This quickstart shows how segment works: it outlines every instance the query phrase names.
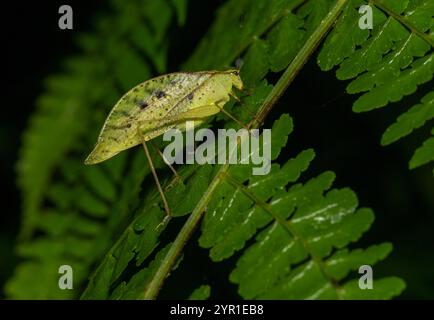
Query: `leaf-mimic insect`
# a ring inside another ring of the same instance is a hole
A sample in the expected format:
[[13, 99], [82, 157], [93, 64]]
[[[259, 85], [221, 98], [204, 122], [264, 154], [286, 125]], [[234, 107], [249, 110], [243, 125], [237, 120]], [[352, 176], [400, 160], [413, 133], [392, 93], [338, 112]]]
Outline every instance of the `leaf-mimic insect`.
[[103, 126], [94, 149], [85, 160], [85, 164], [95, 164], [107, 160], [122, 151], [142, 143], [167, 213], [170, 217], [170, 210], [155, 171], [146, 143], [173, 128], [184, 130], [186, 120], [192, 120], [196, 126], [201, 123], [208, 117], [222, 111], [238, 122], [223, 109], [224, 104], [230, 100], [230, 95], [234, 96], [233, 87], [242, 90], [244, 86], [237, 70], [222, 71], [182, 72], [163, 75], [146, 81], [130, 90], [118, 101], [109, 114]]

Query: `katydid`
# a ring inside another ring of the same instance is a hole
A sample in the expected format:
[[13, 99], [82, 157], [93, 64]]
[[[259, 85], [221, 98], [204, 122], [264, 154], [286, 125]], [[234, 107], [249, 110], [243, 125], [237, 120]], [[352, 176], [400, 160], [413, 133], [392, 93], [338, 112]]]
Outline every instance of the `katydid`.
[[118, 101], [109, 114], [103, 126], [93, 150], [85, 160], [85, 164], [90, 165], [102, 162], [131, 147], [142, 144], [166, 211], [167, 215], [171, 217], [171, 212], [154, 167], [146, 142], [151, 140], [163, 134], [173, 128], [185, 130], [185, 122], [189, 120], [194, 121], [194, 125], [200, 125], [206, 118], [222, 111], [236, 121], [241, 123], [222, 108], [230, 100], [230, 96], [234, 96], [233, 87], [242, 90], [244, 86], [237, 70], [223, 71], [180, 72], [163, 75], [146, 81], [133, 88]]

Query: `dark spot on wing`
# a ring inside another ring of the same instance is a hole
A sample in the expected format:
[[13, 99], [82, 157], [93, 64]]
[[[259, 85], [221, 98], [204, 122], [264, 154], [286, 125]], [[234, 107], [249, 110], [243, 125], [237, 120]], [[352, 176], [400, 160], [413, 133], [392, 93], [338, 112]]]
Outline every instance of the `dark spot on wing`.
[[142, 100], [141, 100], [136, 103], [139, 107], [139, 108], [143, 110], [145, 108], [149, 105], [148, 104], [146, 101]]
[[155, 92], [155, 96], [159, 99], [160, 99], [166, 96], [167, 95], [164, 91], [160, 90], [156, 90]]
[[194, 95], [193, 93], [189, 93], [187, 96], [188, 100], [192, 101], [191, 100], [193, 99]]

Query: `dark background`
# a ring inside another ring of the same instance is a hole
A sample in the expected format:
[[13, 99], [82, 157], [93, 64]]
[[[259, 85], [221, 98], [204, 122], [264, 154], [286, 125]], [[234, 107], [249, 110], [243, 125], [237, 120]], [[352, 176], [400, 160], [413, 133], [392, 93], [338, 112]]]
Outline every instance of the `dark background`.
[[[350, 106], [356, 97], [345, 94], [345, 82], [336, 81], [333, 72], [321, 73], [313, 57], [274, 109], [268, 120], [267, 126], [284, 111], [289, 112], [294, 119], [295, 128], [286, 151], [292, 156], [304, 149], [312, 146], [318, 154], [306, 178], [314, 176], [326, 170], [334, 170], [337, 175], [335, 187], [351, 187], [359, 197], [360, 205], [373, 208], [377, 218], [372, 228], [356, 246], [361, 246], [390, 240], [394, 246], [394, 251], [386, 260], [374, 267], [374, 276], [395, 275], [402, 277], [408, 284], [401, 298], [434, 298], [434, 181], [430, 165], [409, 172], [408, 162], [414, 150], [429, 134], [429, 125], [401, 141], [387, 147], [381, 147], [379, 143], [381, 135], [400, 113], [419, 101], [422, 96], [432, 88], [432, 84], [423, 85], [416, 94], [386, 108], [364, 114], [353, 114]], [[14, 168], [20, 143], [20, 137], [34, 108], [34, 101], [43, 90], [43, 79], [51, 73], [60, 71], [60, 63], [64, 57], [79, 52], [73, 40], [76, 33], [90, 31], [95, 17], [108, 9], [103, 1], [75, 1], [65, 2], [58, 1], [30, 2], [2, 2], [2, 30], [5, 55], [3, 63], [5, 69], [0, 130], [1, 144], [2, 206], [0, 217], [0, 288], [13, 271], [13, 267], [18, 261], [13, 251], [20, 221], [20, 196], [16, 186]], [[186, 59], [213, 20], [215, 10], [223, 1], [197, 1], [190, 2], [187, 24], [172, 37], [169, 59], [170, 71], [176, 70], [178, 65]], [[198, 249], [194, 240], [186, 249], [186, 256], [178, 272], [194, 274], [209, 270], [210, 277], [206, 279], [221, 297], [231, 297], [229, 292], [220, 283], [227, 284], [227, 274], [232, 262], [214, 264], [209, 262], [206, 250]], [[63, 4], [70, 4], [74, 11], [74, 30], [60, 30], [57, 25], [59, 7]], [[177, 281], [170, 279], [161, 296], [171, 296], [183, 284], [179, 277]]]

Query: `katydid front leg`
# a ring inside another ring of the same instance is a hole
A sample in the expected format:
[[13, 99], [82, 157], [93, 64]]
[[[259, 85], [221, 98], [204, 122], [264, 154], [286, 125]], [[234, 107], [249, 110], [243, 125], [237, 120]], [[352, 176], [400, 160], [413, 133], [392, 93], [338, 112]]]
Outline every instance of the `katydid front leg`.
[[155, 181], [162, 200], [166, 215], [163, 220], [157, 227], [157, 229], [161, 226], [167, 224], [169, 220], [170, 220], [172, 216], [170, 208], [168, 204], [168, 202], [164, 194], [164, 192], [162, 188], [157, 174], [151, 157], [148, 149], [146, 141], [139, 130], [139, 136], [142, 137], [141, 141], [144, 149], [144, 151], [148, 161], [150, 169]]
[[215, 102], [215, 106], [219, 108], [220, 110], [221, 111], [233, 120], [242, 127], [248, 131], [250, 131], [249, 128], [250, 124], [247, 126], [240, 121], [235, 117], [223, 108], [224, 104], [228, 101], [224, 99], [223, 99]]

